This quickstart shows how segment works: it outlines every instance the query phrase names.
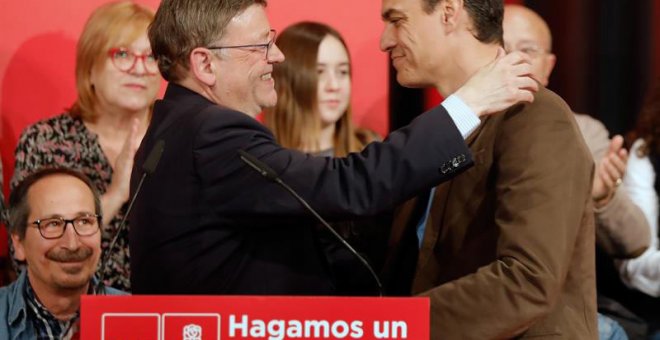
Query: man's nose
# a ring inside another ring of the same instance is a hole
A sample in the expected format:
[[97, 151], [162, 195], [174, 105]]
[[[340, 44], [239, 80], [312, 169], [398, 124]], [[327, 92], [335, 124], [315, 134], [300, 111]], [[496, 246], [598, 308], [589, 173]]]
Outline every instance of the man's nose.
[[64, 227], [64, 232], [61, 238], [60, 243], [66, 248], [72, 250], [78, 249], [81, 243], [80, 242], [79, 237], [77, 233], [74, 228], [74, 225], [72, 221], [66, 221]]
[[396, 40], [394, 38], [394, 34], [392, 26], [388, 24], [387, 23], [381, 34], [380, 43], [380, 47], [381, 51], [386, 52], [390, 51], [396, 44]]
[[268, 49], [267, 60], [269, 63], [274, 64], [280, 63], [284, 61], [285, 57], [283, 53], [279, 48], [276, 43], [273, 43], [271, 47]]

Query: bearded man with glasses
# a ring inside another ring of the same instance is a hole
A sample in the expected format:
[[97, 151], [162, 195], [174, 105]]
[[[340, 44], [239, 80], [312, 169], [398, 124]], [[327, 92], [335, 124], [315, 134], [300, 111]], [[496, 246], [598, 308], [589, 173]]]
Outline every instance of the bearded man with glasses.
[[63, 168], [47, 168], [35, 172], [24, 179], [13, 191], [10, 197], [9, 218], [9, 231], [15, 247], [15, 255], [19, 260], [26, 261], [27, 267], [13, 284], [0, 289], [0, 339], [71, 339], [76, 337], [79, 330], [80, 295], [95, 294], [95, 289], [101, 289], [104, 294], [122, 294], [117, 290], [97, 284], [94, 275], [101, 252], [101, 239], [100, 226], [102, 219], [100, 196], [90, 180], [81, 173]]

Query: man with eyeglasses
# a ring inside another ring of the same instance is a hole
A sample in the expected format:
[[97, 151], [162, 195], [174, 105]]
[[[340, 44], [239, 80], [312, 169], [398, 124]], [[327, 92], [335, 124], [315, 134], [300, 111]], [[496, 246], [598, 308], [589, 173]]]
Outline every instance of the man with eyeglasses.
[[[616, 259], [629, 259], [638, 257], [648, 248], [650, 241], [650, 227], [640, 208], [632, 202], [625, 190], [618, 190], [625, 172], [628, 156], [621, 136], [615, 136], [610, 140], [608, 130], [601, 122], [588, 115], [575, 113], [575, 119], [596, 163], [592, 192], [596, 225], [596, 241], [599, 251], [608, 256], [598, 257], [597, 272], [607, 272], [606, 268], [610, 267], [610, 257]], [[506, 5], [503, 22], [505, 47], [511, 51], [519, 50], [529, 54], [533, 73], [543, 86], [547, 86], [557, 58], [552, 52], [552, 34], [545, 20], [533, 10], [521, 5]], [[615, 339], [620, 337], [611, 335], [621, 331], [614, 321], [599, 315], [599, 329], [601, 333], [601, 339]], [[619, 304], [604, 297], [599, 297], [599, 301], [610, 308]], [[599, 275], [598, 283], [606, 285], [612, 279], [601, 280]], [[643, 268], [637, 265], [630, 266], [639, 272], [644, 272]], [[638, 282], [649, 282], [648, 278], [644, 277]], [[645, 261], [641, 259], [638, 263]]]
[[[598, 229], [596, 242], [606, 253], [615, 258], [634, 258], [643, 253], [650, 243], [650, 228], [640, 208], [634, 204], [624, 190], [617, 190], [625, 173], [627, 161], [627, 153], [623, 145], [623, 139], [620, 135], [610, 139], [608, 131], [602, 123], [588, 115], [575, 113], [575, 119], [597, 165], [592, 188], [592, 198], [594, 202], [594, 211]], [[505, 45], [509, 51], [521, 50], [531, 56], [532, 72], [543, 86], [547, 86], [549, 77], [554, 67], [556, 58], [552, 51], [552, 36], [546, 22], [536, 13], [530, 9], [520, 5], [506, 5], [503, 23]]]
[[270, 131], [253, 118], [265, 108], [273, 106], [278, 101], [271, 70], [286, 58], [277, 47], [275, 37], [265, 11], [266, 0], [163, 0], [149, 31], [150, 42], [161, 72], [169, 84], [163, 100], [156, 102], [151, 123], [136, 156], [130, 188], [135, 192], [148, 155], [159, 141], [164, 141], [164, 151], [156, 170], [143, 184], [130, 218], [131, 283], [134, 294], [257, 294], [330, 295], [337, 292], [309, 213], [283, 189], [266, 180], [240, 160], [237, 151], [243, 150], [265, 163], [324, 216], [343, 219], [378, 213], [462, 171], [472, 163], [463, 138], [480, 123], [478, 118], [521, 100], [530, 100], [537, 84], [529, 77], [524, 55], [516, 54], [502, 58], [488, 66], [444, 104], [449, 112], [442, 105], [423, 115], [408, 127], [391, 133], [386, 142], [370, 144], [364, 151], [344, 158], [317, 158], [279, 146]]
[[[79, 330], [80, 295], [95, 294], [95, 281], [93, 277], [101, 254], [101, 235], [100, 231], [101, 211], [99, 194], [87, 177], [75, 171], [62, 168], [40, 170], [26, 177], [12, 192], [10, 198], [9, 232], [14, 243], [16, 259], [27, 262], [27, 270], [22, 272], [16, 281], [0, 290], [0, 339], [75, 339]], [[100, 286], [106, 294], [122, 294], [113, 288]]]

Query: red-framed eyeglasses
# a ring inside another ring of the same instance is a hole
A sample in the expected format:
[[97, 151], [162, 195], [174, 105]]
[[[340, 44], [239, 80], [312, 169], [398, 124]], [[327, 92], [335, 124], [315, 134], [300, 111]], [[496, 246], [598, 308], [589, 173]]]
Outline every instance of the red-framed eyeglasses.
[[130, 72], [135, 66], [139, 58], [142, 62], [146, 73], [150, 75], [158, 74], [158, 65], [156, 60], [152, 53], [139, 54], [123, 47], [119, 47], [117, 48], [113, 48], [108, 51], [108, 54], [116, 68], [123, 72]]

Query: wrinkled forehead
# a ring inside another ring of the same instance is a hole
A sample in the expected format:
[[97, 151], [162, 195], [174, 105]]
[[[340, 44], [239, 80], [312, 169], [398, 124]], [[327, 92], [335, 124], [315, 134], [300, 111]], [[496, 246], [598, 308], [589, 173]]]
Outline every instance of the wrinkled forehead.
[[95, 209], [94, 194], [87, 184], [78, 178], [72, 176], [60, 174], [55, 174], [43, 178], [34, 183], [27, 192], [28, 203], [30, 208], [30, 216], [46, 217], [47, 216], [73, 216], [83, 213], [95, 213]]

